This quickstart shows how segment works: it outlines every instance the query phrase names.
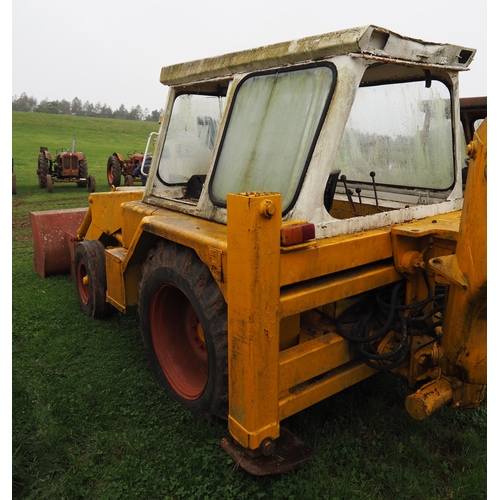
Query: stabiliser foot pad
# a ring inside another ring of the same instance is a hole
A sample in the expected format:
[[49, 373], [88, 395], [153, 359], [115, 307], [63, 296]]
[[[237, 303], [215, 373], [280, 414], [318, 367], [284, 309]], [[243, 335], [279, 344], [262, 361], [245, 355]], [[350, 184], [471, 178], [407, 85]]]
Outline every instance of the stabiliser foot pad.
[[274, 441], [275, 447], [274, 451], [271, 455], [267, 456], [260, 454], [256, 454], [256, 450], [249, 450], [242, 446], [231, 437], [221, 439], [221, 446], [236, 463], [239, 466], [251, 474], [259, 476], [268, 475], [279, 474], [300, 468], [314, 457], [313, 451], [303, 442], [292, 433], [281, 426], [280, 433], [280, 437]]

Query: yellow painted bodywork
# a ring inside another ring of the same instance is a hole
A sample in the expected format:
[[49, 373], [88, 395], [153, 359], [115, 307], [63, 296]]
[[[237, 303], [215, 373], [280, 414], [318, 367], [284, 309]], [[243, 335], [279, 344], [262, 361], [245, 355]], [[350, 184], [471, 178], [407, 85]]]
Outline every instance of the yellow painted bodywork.
[[[445, 315], [443, 345], [443, 350], [449, 363], [466, 371], [468, 375], [468, 382], [475, 384], [486, 384], [486, 292], [487, 270], [486, 250], [484, 246], [487, 223], [486, 154], [487, 144], [486, 119], [476, 134], [468, 150], [471, 157], [470, 173], [467, 182], [464, 206], [462, 212], [459, 240], [455, 255], [431, 260], [431, 264], [436, 273], [436, 280], [451, 284], [447, 308], [451, 312]], [[452, 311], [461, 311], [461, 314], [453, 314]]]
[[263, 196], [249, 194], [248, 196], [228, 195], [228, 254], [228, 314], [229, 412], [229, 431], [244, 447], [256, 449], [265, 438], [279, 438], [279, 417], [278, 410], [279, 376], [278, 366], [279, 354], [279, 281], [280, 242], [278, 237], [281, 226], [281, 216], [267, 215], [266, 207], [273, 206], [281, 215], [281, 197], [275, 194]]
[[420, 420], [429, 415], [441, 404], [450, 403], [457, 407], [475, 408], [483, 401], [487, 377], [487, 320], [486, 315], [487, 293], [486, 289], [487, 277], [486, 242], [487, 214], [487, 122], [486, 118], [474, 135], [474, 139], [468, 146], [467, 151], [470, 157], [470, 163], [458, 238], [455, 252], [448, 255], [440, 255], [430, 259], [429, 264], [435, 275], [436, 282], [444, 283], [449, 286], [449, 294], [444, 315], [441, 351], [431, 357], [439, 357], [438, 363], [440, 376], [406, 399], [406, 407], [410, 414]]
[[[325, 320], [323, 316], [335, 317], [346, 305], [364, 293], [402, 280], [406, 281], [406, 304], [424, 300], [428, 292], [426, 283], [444, 283], [450, 287], [444, 318], [441, 344], [425, 335], [415, 340], [406, 363], [395, 370], [407, 378], [411, 387], [421, 387], [407, 399], [407, 410], [416, 418], [423, 419], [443, 404], [470, 407], [477, 406], [483, 398], [486, 381], [486, 152], [486, 134], [480, 129], [471, 148], [470, 181], [464, 210], [359, 233], [315, 240], [285, 247], [281, 246], [280, 233], [284, 226], [281, 217], [281, 195], [274, 193], [229, 194], [227, 198], [228, 218], [225, 225], [143, 203], [141, 189], [92, 194], [90, 209], [80, 229], [80, 237], [102, 240], [106, 245], [107, 300], [121, 311], [137, 303], [142, 264], [158, 240], [165, 239], [193, 249], [208, 267], [224, 295], [228, 309], [229, 431], [240, 444], [249, 449], [258, 449], [265, 440], [279, 438], [282, 420], [374, 374], [375, 370], [356, 358], [348, 341], [337, 335], [334, 322]], [[380, 352], [391, 348], [391, 334], [379, 346]]]
[[470, 161], [469, 172], [455, 251], [449, 254], [434, 256], [429, 261], [429, 267], [435, 274], [435, 280], [450, 287], [444, 315], [442, 341], [439, 349], [428, 352], [417, 353], [415, 357], [431, 359], [436, 367], [436, 375], [430, 382], [408, 397], [406, 403], [407, 411], [415, 418], [420, 420], [426, 417], [443, 404], [449, 403], [456, 407], [475, 408], [483, 401], [487, 378], [487, 347], [486, 292], [487, 274], [486, 245], [487, 213], [487, 121], [486, 118], [474, 135], [474, 139], [468, 146]]

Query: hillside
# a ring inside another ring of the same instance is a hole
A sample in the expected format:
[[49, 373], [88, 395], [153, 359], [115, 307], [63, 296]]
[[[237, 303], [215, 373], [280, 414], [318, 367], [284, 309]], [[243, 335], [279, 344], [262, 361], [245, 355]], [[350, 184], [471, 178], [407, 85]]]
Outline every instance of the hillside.
[[[144, 151], [149, 133], [153, 131], [158, 131], [159, 125], [153, 122], [82, 117], [75, 116], [20, 112], [12, 112], [12, 157], [14, 161], [14, 171], [16, 175], [18, 194], [22, 194], [25, 190], [40, 192], [36, 173], [38, 157], [41, 145], [47, 147], [53, 155], [60, 148], [71, 149], [73, 137], [76, 136], [76, 149], [83, 152], [86, 157], [90, 174], [96, 177], [97, 191], [105, 191], [109, 189], [106, 178], [106, 167], [108, 157], [116, 151], [125, 156], [130, 151]], [[54, 195], [57, 190], [76, 189], [75, 184], [67, 185], [54, 185]]]

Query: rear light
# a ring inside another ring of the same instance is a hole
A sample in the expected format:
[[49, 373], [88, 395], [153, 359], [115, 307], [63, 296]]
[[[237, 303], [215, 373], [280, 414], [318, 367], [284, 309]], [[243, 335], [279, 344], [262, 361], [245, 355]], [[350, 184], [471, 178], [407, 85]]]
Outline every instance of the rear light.
[[310, 223], [301, 223], [283, 227], [281, 229], [281, 246], [288, 246], [301, 243], [315, 238], [315, 228], [314, 224]]

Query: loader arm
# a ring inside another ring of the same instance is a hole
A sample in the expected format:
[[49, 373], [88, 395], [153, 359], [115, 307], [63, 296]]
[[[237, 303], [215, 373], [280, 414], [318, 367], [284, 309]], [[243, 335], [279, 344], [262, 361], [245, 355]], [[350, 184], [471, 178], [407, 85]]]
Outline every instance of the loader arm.
[[436, 282], [444, 284], [450, 288], [444, 315], [440, 365], [443, 376], [441, 380], [432, 381], [416, 393], [407, 398], [406, 406], [411, 415], [418, 419], [423, 419], [442, 404], [452, 403], [457, 407], [476, 408], [483, 400], [487, 377], [487, 338], [486, 334], [487, 272], [486, 250], [487, 178], [487, 121], [486, 118], [474, 135], [474, 140], [467, 146], [467, 152], [471, 158], [456, 250], [453, 254], [430, 259], [429, 265], [436, 274]]

